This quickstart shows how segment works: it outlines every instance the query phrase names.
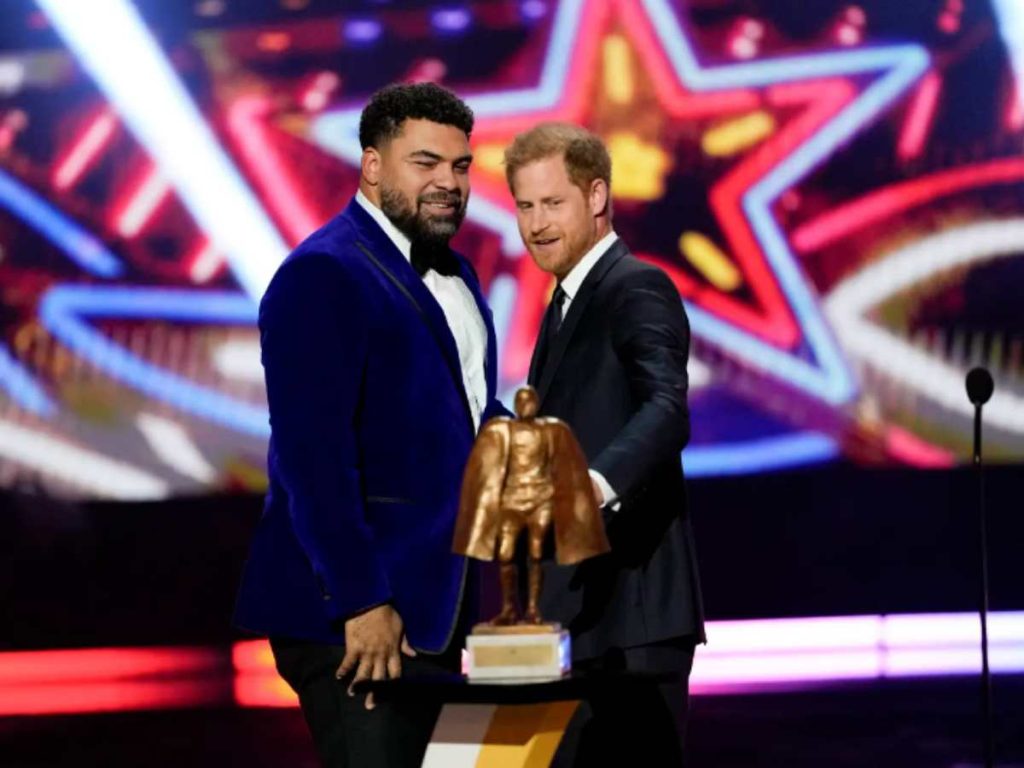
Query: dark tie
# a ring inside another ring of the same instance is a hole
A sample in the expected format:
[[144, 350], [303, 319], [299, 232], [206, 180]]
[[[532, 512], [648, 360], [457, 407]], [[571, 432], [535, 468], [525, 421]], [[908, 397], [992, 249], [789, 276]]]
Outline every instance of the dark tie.
[[446, 244], [442, 245], [429, 244], [421, 241], [412, 241], [410, 255], [411, 262], [413, 267], [421, 277], [428, 271], [432, 269], [442, 275], [457, 276], [459, 272], [457, 261]]
[[559, 283], [554, 290], [548, 311], [552, 312], [548, 328], [548, 336], [549, 344], [553, 344], [562, 323], [563, 317], [563, 308], [567, 297], [566, 293]]
[[539, 341], [540, 347], [538, 354], [537, 365], [535, 375], [537, 380], [533, 383], [538, 385], [543, 374], [543, 370], [555, 341], [562, 322], [563, 308], [568, 295], [559, 283], [553, 292], [552, 297], [542, 322], [542, 335]]

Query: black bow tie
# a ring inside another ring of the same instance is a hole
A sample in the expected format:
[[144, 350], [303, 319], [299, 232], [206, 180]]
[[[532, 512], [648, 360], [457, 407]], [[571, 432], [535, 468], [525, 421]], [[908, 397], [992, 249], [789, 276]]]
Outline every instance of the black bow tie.
[[431, 269], [442, 275], [455, 276], [459, 275], [459, 268], [457, 260], [450, 250], [447, 245], [435, 245], [413, 240], [411, 247], [411, 262], [413, 267], [421, 277], [425, 275]]

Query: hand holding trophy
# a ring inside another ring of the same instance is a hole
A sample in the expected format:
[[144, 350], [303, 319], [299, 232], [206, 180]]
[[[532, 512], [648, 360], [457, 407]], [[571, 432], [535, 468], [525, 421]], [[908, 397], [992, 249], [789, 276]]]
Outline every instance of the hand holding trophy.
[[[556, 624], [544, 623], [538, 607], [543, 581], [541, 565], [547, 533], [554, 526], [555, 561], [568, 566], [611, 550], [595, 500], [584, 454], [568, 425], [554, 418], [537, 417], [538, 395], [531, 387], [522, 387], [515, 396], [516, 419], [498, 418], [490, 420], [482, 429], [471, 452], [464, 475], [453, 547], [454, 552], [485, 561], [499, 557], [503, 608], [491, 622], [475, 626], [468, 640], [470, 679], [533, 679], [558, 677], [569, 671], [571, 661], [568, 632]], [[516, 594], [518, 581], [516, 542], [525, 528], [528, 535], [528, 594], [525, 614], [518, 613]]]

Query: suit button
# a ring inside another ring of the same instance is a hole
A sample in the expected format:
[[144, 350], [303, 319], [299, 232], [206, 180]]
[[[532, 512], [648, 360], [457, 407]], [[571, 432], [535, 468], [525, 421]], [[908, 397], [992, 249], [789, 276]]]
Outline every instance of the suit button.
[[323, 593], [322, 597], [324, 601], [329, 601], [333, 598], [332, 597], [329, 593]]

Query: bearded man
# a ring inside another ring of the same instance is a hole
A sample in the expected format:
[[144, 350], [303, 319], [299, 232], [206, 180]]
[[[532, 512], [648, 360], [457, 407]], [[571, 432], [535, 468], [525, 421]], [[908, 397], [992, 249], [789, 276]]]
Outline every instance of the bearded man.
[[263, 516], [255, 533], [236, 608], [236, 625], [269, 637], [279, 672], [297, 693], [318, 752], [326, 766], [420, 766], [438, 711], [431, 703], [381, 702], [354, 697], [352, 685], [362, 680], [458, 671], [465, 630], [472, 621], [473, 574], [466, 559], [451, 552], [463, 470], [481, 421], [505, 411], [495, 398], [496, 346], [492, 319], [470, 264], [447, 246], [464, 218], [469, 192], [471, 110], [453, 94], [433, 84], [392, 85], [375, 94], [361, 115], [360, 138], [363, 150], [359, 191], [346, 209], [299, 245], [278, 270], [261, 302], [259, 321], [272, 433], [268, 458], [270, 486]]

